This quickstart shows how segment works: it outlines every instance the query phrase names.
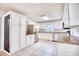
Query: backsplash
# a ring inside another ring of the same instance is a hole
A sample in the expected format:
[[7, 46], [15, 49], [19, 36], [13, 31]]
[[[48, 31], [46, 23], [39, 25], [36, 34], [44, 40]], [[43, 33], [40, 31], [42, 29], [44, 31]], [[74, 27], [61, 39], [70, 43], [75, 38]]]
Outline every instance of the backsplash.
[[71, 28], [70, 32], [71, 30], [71, 36], [76, 37], [76, 39], [79, 38], [79, 27], [75, 28]]

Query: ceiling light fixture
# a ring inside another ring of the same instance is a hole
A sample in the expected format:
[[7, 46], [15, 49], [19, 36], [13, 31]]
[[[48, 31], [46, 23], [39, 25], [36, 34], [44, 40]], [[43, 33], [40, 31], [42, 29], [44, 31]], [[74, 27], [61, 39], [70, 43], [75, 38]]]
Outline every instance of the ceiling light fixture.
[[50, 19], [46, 16], [44, 15], [40, 16], [43, 18], [41, 19], [48, 20]]

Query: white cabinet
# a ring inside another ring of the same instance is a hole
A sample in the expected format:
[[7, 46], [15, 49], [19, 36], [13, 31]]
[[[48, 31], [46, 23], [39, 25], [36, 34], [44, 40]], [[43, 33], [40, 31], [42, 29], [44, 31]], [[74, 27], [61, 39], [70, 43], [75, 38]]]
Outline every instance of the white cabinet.
[[28, 46], [34, 43], [34, 41], [35, 35], [27, 35], [26, 38], [26, 46]]
[[21, 48], [25, 47], [25, 38], [26, 34], [25, 31], [25, 27], [23, 26], [21, 26], [20, 31], [20, 48]]
[[57, 43], [56, 45], [58, 52], [57, 50], [58, 56], [79, 56], [79, 46], [78, 45], [66, 44], [61, 43], [63, 44], [59, 43]]
[[[25, 16], [18, 13], [16, 13], [11, 11], [7, 13], [3, 16], [4, 21], [5, 19], [6, 21], [5, 17], [8, 15], [10, 15], [10, 16], [9, 20], [10, 18], [9, 23], [9, 45], [10, 47], [9, 46], [10, 52], [11, 53], [12, 53], [20, 49], [20, 48], [24, 48], [25, 46], [25, 39], [26, 33], [25, 35], [26, 27], [26, 17]], [[6, 28], [3, 28], [3, 32], [2, 37], [5, 37], [4, 36], [4, 29]], [[3, 48], [4, 46], [4, 41], [3, 42]], [[3, 40], [5, 39], [3, 38], [1, 39]], [[3, 25], [4, 27], [4, 24]], [[4, 49], [5, 49], [5, 48], [4, 47]]]
[[1, 15], [0, 17], [0, 50], [1, 48]]
[[25, 40], [26, 34], [26, 17], [21, 15], [20, 20], [20, 48], [21, 48], [25, 47], [25, 42], [26, 38]]
[[19, 38], [20, 40], [19, 35], [19, 26], [12, 25], [11, 27], [10, 36], [10, 52], [13, 52], [19, 49]]
[[18, 50], [20, 46], [19, 43], [20, 45], [19, 41], [20, 37], [19, 36], [20, 32], [19, 34], [20, 31], [19, 26], [20, 17], [19, 19], [20, 15], [14, 12], [11, 12], [9, 13], [10, 17], [10, 36], [9, 34], [10, 38], [10, 52], [14, 52]]
[[20, 15], [20, 21], [21, 25], [26, 26], [26, 16]]
[[11, 11], [10, 17], [11, 15], [11, 24], [18, 25], [19, 25], [20, 17], [20, 15], [16, 13], [12, 12]]
[[63, 19], [64, 21], [64, 27], [70, 26], [69, 25], [69, 19], [68, 8], [68, 4], [65, 4], [64, 9]]
[[79, 4], [77, 3], [72, 3], [74, 4], [70, 3], [69, 6], [70, 19], [70, 25], [79, 25]]
[[78, 27], [79, 25], [79, 4], [77, 3], [68, 3], [70, 4], [65, 4], [63, 17], [64, 23], [65, 28], [66, 27], [70, 27], [70, 28], [74, 27]]

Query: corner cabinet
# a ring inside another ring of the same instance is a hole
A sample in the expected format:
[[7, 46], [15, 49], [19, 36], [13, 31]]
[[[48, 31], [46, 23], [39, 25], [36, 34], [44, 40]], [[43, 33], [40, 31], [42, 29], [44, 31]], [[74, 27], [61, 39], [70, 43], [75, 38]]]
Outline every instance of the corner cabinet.
[[77, 3], [68, 3], [70, 4], [65, 4], [63, 17], [64, 22], [64, 26], [65, 28], [69, 28], [78, 27], [79, 25], [79, 4]]
[[[25, 47], [25, 36], [26, 36], [25, 31], [26, 31], [26, 17], [24, 15], [21, 15], [22, 14], [16, 13], [16, 12], [12, 12], [11, 10], [10, 12], [7, 13], [3, 16], [3, 30], [2, 31], [4, 32], [2, 33], [2, 40], [3, 40], [3, 49], [9, 52], [12, 53], [20, 49], [20, 48], [24, 48]], [[7, 31], [4, 30], [6, 29]], [[8, 18], [9, 20], [7, 20]], [[5, 22], [5, 20], [7, 21]], [[9, 18], [8, 15], [9, 15]], [[7, 28], [6, 27], [7, 26]], [[7, 25], [8, 24], [8, 25]], [[7, 29], [8, 28], [8, 29]], [[8, 31], [8, 32], [7, 32]], [[6, 38], [5, 38], [6, 37]], [[6, 41], [7, 40], [7, 41]]]

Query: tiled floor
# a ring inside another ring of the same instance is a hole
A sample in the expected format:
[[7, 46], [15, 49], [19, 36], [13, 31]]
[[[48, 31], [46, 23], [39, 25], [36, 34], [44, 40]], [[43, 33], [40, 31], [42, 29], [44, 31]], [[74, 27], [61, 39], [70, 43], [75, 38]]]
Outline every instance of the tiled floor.
[[57, 55], [57, 50], [56, 52], [57, 48], [55, 47], [55, 43], [53, 42], [44, 41], [40, 41], [36, 43], [31, 46], [27, 47], [21, 51], [15, 54], [12, 55], [23, 56], [53, 56]]

